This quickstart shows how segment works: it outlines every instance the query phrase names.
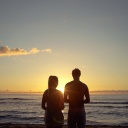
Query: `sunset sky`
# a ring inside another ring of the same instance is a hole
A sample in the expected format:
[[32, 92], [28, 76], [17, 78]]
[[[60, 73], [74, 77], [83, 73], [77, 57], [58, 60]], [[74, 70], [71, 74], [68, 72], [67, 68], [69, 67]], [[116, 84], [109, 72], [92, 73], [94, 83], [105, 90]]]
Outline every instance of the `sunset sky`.
[[48, 78], [50, 75], [54, 75], [58, 76], [59, 82], [58, 89], [63, 88], [67, 82], [71, 81], [72, 77], [71, 73], [74, 68], [79, 68], [81, 71], [81, 76], [80, 80], [88, 85], [90, 91], [99, 90], [128, 90], [128, 0], [0, 0], [0, 91], [8, 90], [13, 91], [44, 91], [48, 85]]

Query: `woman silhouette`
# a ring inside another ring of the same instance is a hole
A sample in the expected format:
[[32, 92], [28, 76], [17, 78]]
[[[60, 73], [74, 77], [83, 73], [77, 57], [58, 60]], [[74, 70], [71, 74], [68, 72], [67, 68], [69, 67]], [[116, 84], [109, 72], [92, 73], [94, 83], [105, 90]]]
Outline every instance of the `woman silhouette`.
[[[61, 110], [64, 109], [64, 101], [62, 92], [56, 89], [56, 88], [58, 84], [58, 78], [55, 76], [50, 76], [48, 82], [48, 88], [44, 93], [42, 99], [42, 107], [45, 111], [45, 119], [44, 117], [45, 124], [47, 128], [62, 128], [62, 126], [64, 122], [64, 118], [62, 113]], [[47, 106], [44, 105], [47, 104]]]

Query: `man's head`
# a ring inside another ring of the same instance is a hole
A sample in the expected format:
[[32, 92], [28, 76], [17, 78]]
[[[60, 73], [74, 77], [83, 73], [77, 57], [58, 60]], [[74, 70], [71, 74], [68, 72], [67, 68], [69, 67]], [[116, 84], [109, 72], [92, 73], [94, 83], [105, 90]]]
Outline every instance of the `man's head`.
[[76, 68], [72, 71], [72, 75], [74, 79], [77, 78], [79, 78], [81, 74], [81, 71], [77, 68]]

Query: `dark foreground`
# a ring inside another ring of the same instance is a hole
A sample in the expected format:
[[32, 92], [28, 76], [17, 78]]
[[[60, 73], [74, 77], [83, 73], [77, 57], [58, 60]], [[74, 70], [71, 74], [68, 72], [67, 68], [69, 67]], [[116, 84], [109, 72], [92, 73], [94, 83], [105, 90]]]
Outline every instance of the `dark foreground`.
[[[6, 124], [0, 124], [0, 128], [46, 128], [44, 125], [40, 124], [8, 124], [4, 123]], [[128, 126], [115, 126], [101, 125], [86, 125], [86, 128], [128, 128]], [[63, 128], [68, 128], [67, 125], [64, 125]]]

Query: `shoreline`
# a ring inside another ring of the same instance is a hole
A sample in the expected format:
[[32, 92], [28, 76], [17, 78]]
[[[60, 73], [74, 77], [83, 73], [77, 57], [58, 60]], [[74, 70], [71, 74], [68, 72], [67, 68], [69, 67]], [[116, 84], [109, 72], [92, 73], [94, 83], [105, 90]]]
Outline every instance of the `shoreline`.
[[[4, 123], [0, 123], [0, 128], [46, 128], [45, 125], [41, 124], [18, 124]], [[86, 125], [86, 128], [128, 128], [128, 126], [121, 126], [107, 125]], [[63, 125], [63, 128], [68, 128], [67, 125]]]

